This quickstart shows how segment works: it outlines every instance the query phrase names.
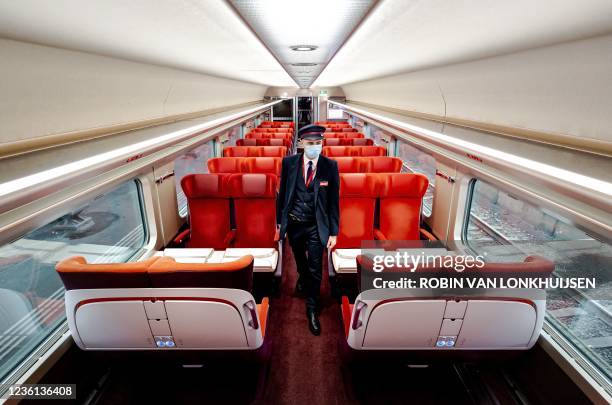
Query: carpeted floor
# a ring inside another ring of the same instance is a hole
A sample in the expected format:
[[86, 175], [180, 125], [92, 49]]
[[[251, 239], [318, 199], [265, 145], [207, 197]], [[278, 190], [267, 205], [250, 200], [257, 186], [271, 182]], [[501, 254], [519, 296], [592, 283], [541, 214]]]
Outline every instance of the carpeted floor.
[[343, 404], [348, 402], [343, 385], [340, 356], [338, 349], [338, 342], [343, 333], [341, 324], [339, 304], [331, 297], [326, 266], [323, 270], [324, 276], [321, 291], [321, 310], [320, 317], [322, 332], [321, 336], [314, 336], [309, 331], [305, 313], [305, 304], [303, 298], [296, 296], [294, 291], [297, 275], [291, 249], [286, 243], [283, 258], [283, 276], [279, 295], [272, 300], [268, 334], [266, 338], [271, 338], [272, 352], [264, 402], [278, 404]]

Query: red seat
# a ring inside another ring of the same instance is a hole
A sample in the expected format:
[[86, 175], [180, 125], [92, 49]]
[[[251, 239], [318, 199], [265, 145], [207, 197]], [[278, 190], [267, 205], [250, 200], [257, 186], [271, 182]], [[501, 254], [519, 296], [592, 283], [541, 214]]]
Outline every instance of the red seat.
[[[149, 350], [153, 351], [176, 350], [226, 350], [230, 349], [255, 350], [263, 345], [268, 314], [269, 299], [264, 297], [258, 305], [250, 292], [253, 278], [254, 256], [246, 255], [230, 262], [218, 263], [180, 263], [169, 257], [155, 257], [141, 262], [101, 264], [88, 264], [83, 257], [72, 257], [59, 262], [56, 268], [66, 287], [64, 299], [68, 324], [74, 341], [82, 350]], [[217, 327], [210, 327], [212, 321]]]
[[332, 139], [345, 138], [345, 134], [341, 132], [327, 132], [327, 130], [324, 134], [324, 139]]
[[210, 173], [238, 173], [242, 172], [242, 166], [244, 158], [238, 157], [217, 157], [213, 158], [210, 158], [207, 162], [208, 169]]
[[253, 256], [244, 256], [234, 261], [223, 263], [186, 263], [176, 262], [174, 258], [170, 257], [161, 257], [149, 266], [148, 273], [151, 284], [153, 288], [224, 288], [239, 289], [250, 292], [252, 291], [253, 273]]
[[245, 139], [264, 139], [268, 137], [266, 133], [259, 131], [253, 130], [245, 135]]
[[387, 152], [386, 148], [381, 146], [353, 146], [347, 148], [356, 148], [348, 152], [352, 153], [352, 156], [360, 156], [364, 157], [373, 156], [386, 156]]
[[[227, 248], [232, 237], [230, 221], [230, 199], [229, 189], [227, 185], [228, 175], [218, 174], [191, 174], [184, 177], [181, 181], [181, 186], [187, 199], [189, 214], [189, 239], [186, 245], [191, 248], [211, 248], [221, 250]], [[186, 235], [181, 234], [177, 242], [182, 243]]]
[[370, 146], [374, 145], [373, 139], [369, 138], [347, 138], [342, 140], [344, 145], [351, 146]]
[[336, 248], [360, 248], [362, 240], [374, 240], [374, 219], [375, 205], [379, 190], [378, 178], [376, 174], [356, 173], [345, 173], [340, 175], [340, 199], [339, 204], [340, 210], [339, 227]]
[[361, 172], [359, 158], [351, 157], [333, 157], [332, 159], [336, 161], [338, 165], [339, 173], [357, 173]]
[[277, 247], [278, 237], [276, 230], [276, 176], [272, 174], [252, 174], [235, 174], [230, 176], [229, 185], [234, 202], [235, 214], [235, 236], [233, 242], [233, 247], [242, 248]]
[[341, 127], [341, 132], [357, 132], [359, 131], [355, 128], [349, 127], [343, 127], [342, 129]]
[[227, 147], [223, 149], [223, 157], [243, 157], [260, 156], [259, 153], [260, 147], [244, 146], [236, 146], [232, 147]]
[[420, 240], [420, 224], [422, 200], [428, 186], [428, 180], [424, 175], [408, 173], [390, 173], [383, 175], [384, 183], [381, 190], [380, 197], [379, 229], [375, 230], [375, 238], [381, 240]]
[[269, 144], [265, 141], [269, 141], [266, 139], [244, 138], [246, 139], [238, 139], [236, 142], [236, 146], [263, 146]]
[[64, 285], [66, 290], [117, 288], [146, 288], [150, 287], [149, 278], [147, 274], [148, 267], [160, 258], [154, 257], [139, 262], [88, 264], [84, 258], [76, 256], [63, 260], [57, 264], [56, 269]]
[[[546, 310], [546, 298], [543, 290], [531, 289], [474, 289], [469, 293], [453, 289], [447, 292], [440, 290], [396, 289], [392, 292], [388, 289], [379, 289], [376, 295], [365, 292], [358, 295], [352, 306], [347, 297], [342, 297], [342, 315], [348, 345], [353, 349], [364, 350], [441, 350], [445, 351], [462, 350], [524, 350], [532, 348], [540, 336]], [[520, 263], [485, 263], [484, 267], [471, 267], [469, 277], [476, 275], [486, 277], [549, 277], [554, 269], [554, 263], [542, 257], [530, 256]], [[431, 268], [419, 268], [408, 273], [405, 268], [398, 269], [408, 276], [422, 277], [424, 271], [435, 275], [462, 277], [464, 270], [455, 265], [447, 269]], [[358, 273], [373, 272], [373, 261], [365, 256], [358, 256], [357, 261]], [[396, 268], [385, 267], [385, 272], [393, 272]], [[418, 335], [414, 334], [414, 324], [419, 326]]]
[[283, 146], [263, 146], [257, 148], [261, 148], [261, 153], [256, 156], [269, 157], [282, 157], [286, 156], [287, 152], [287, 148]]
[[324, 146], [322, 149], [322, 154], [328, 157], [335, 157], [352, 156], [346, 146]]
[[363, 172], [374, 173], [400, 173], [403, 163], [401, 159], [396, 157], [381, 156], [379, 157], [362, 157], [361, 160], [363, 164], [362, 169]]
[[342, 135], [343, 138], [351, 139], [358, 138], [365, 138], [365, 136], [363, 133], [357, 132], [343, 132]]
[[276, 157], [257, 157], [255, 158], [245, 158], [244, 165], [244, 172], [249, 173], [270, 173], [280, 177], [281, 172], [282, 162], [282, 158]]
[[324, 138], [323, 145], [326, 146], [341, 146], [342, 142], [341, 144], [342, 139], [338, 138]]

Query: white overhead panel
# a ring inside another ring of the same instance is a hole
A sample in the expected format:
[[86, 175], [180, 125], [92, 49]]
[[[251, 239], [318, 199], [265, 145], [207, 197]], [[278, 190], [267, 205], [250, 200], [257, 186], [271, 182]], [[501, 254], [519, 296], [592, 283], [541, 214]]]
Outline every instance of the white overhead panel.
[[412, 71], [510, 53], [604, 34], [612, 32], [612, 0], [547, 0], [543, 1], [523, 0], [504, 1], [474, 0], [382, 0], [335, 56], [314, 84], [318, 86], [336, 86], [383, 76]]
[[228, 0], [281, 63], [286, 70], [301, 88], [309, 88], [313, 82], [365, 16], [376, 0]]
[[294, 86], [293, 80], [231, 7], [225, 1], [199, 0], [178, 1], [164, 0], [151, 1], [147, 0], [104, 0], [98, 1], [64, 0], [43, 1], [35, 0], [0, 1], [0, 37], [30, 42], [185, 70], [274, 86]]

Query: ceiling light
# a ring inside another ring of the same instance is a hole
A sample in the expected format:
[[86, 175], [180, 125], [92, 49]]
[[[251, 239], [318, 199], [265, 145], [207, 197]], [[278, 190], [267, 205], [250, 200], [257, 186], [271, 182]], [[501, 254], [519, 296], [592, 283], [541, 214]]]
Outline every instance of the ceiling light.
[[312, 45], [295, 45], [290, 47], [293, 51], [313, 51], [319, 47]]
[[306, 67], [313, 66], [317, 66], [317, 63], [291, 63], [291, 66], [300, 67]]

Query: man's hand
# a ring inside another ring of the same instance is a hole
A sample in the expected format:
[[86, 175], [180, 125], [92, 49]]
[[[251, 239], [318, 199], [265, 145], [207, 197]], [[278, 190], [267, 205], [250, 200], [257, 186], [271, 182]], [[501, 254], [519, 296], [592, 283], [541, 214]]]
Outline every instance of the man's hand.
[[329, 250], [333, 249], [337, 242], [337, 236], [330, 236], [327, 243], [327, 249]]

